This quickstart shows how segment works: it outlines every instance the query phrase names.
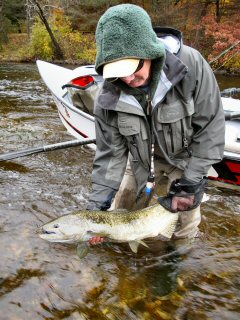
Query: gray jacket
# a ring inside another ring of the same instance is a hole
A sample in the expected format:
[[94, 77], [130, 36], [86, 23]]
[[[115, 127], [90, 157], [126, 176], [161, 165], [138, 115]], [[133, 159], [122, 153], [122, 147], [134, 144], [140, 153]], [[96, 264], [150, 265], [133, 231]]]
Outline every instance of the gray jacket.
[[[160, 74], [155, 92], [153, 97], [146, 96], [147, 111], [135, 96], [128, 94], [118, 86], [105, 81], [96, 103], [94, 112], [96, 127], [97, 146], [92, 175], [93, 188], [90, 198], [90, 203], [103, 210], [109, 208], [112, 199], [119, 187], [124, 174], [129, 153], [130, 151], [131, 165], [136, 177], [139, 196], [145, 187], [150, 168], [150, 141], [151, 131], [155, 141], [155, 153], [158, 160], [171, 164], [183, 170], [185, 177], [196, 182], [200, 181], [207, 173], [212, 164], [218, 162], [222, 159], [224, 148], [224, 133], [225, 127], [224, 116], [219, 89], [211, 69], [199, 52], [192, 48], [182, 45], [179, 51], [175, 54], [166, 49], [166, 56], [165, 65]], [[149, 122], [148, 110], [151, 114]]]

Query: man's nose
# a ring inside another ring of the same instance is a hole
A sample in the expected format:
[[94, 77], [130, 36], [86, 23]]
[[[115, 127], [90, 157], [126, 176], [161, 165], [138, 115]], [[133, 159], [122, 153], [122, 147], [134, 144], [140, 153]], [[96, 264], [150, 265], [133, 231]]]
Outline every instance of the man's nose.
[[123, 77], [121, 78], [124, 82], [128, 84], [129, 83], [135, 78], [135, 75], [133, 74], [126, 77]]

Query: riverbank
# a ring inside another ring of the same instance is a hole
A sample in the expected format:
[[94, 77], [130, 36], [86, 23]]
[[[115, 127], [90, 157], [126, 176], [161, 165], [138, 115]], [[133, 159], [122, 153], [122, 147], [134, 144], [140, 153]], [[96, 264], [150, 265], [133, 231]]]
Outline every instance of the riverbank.
[[[44, 54], [43, 50], [36, 50], [36, 44], [33, 45], [30, 41], [26, 33], [18, 34], [8, 34], [8, 43], [2, 44], [2, 48], [0, 50], [0, 63], [29, 63], [27, 62], [34, 63], [39, 59], [50, 62], [58, 64], [80, 65], [93, 64], [95, 57], [95, 44], [91, 35], [87, 35], [82, 38], [78, 45], [82, 44], [83, 50], [81, 50], [76, 46], [74, 51], [69, 44], [69, 50], [63, 50], [66, 52], [64, 60], [55, 60]], [[39, 43], [39, 48], [46, 45], [45, 43], [43, 44]], [[63, 44], [64, 48], [66, 45], [64, 42]], [[46, 48], [46, 51], [49, 51], [49, 48]]]
[[[88, 54], [84, 55], [84, 58], [78, 59], [75, 57], [66, 57], [66, 59], [62, 60], [47, 59], [39, 55], [35, 55], [31, 52], [30, 47], [30, 43], [27, 34], [9, 34], [9, 41], [7, 44], [3, 44], [0, 53], [0, 63], [27, 63], [29, 62], [34, 64], [37, 59], [41, 59], [50, 62], [58, 64], [78, 65], [77, 66], [89, 64], [94, 64], [94, 55], [91, 51], [90, 59], [87, 59]], [[240, 76], [240, 68], [224, 68], [224, 66], [219, 65], [215, 65], [213, 69], [215, 74], [223, 75], [236, 76]]]

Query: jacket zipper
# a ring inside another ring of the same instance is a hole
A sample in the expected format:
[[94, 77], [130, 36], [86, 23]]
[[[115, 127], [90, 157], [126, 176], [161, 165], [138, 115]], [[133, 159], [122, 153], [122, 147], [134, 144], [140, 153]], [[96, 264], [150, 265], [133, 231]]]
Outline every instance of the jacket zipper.
[[146, 114], [148, 118], [150, 126], [151, 128], [151, 120], [152, 106], [152, 102], [149, 95], [150, 94], [146, 94], [146, 98], [147, 104]]
[[181, 123], [182, 139], [182, 143], [184, 148], [188, 154], [189, 158], [190, 157], [192, 156], [192, 152], [189, 148], [189, 146], [187, 138], [186, 139], [184, 128], [183, 121], [181, 118]]
[[171, 141], [171, 148], [173, 155], [174, 153], [174, 148], [173, 133], [171, 124], [169, 124], [169, 133]]
[[139, 150], [137, 144], [137, 140], [135, 135], [132, 136], [132, 141], [130, 142], [135, 149], [138, 157], [138, 159], [132, 159], [133, 162], [139, 162], [140, 159], [141, 162], [144, 166], [145, 168], [144, 162], [143, 164], [142, 158], [139, 152]]
[[[149, 149], [150, 157], [150, 168], [151, 166], [151, 158], [152, 142], [150, 141], [154, 141], [152, 139], [152, 129], [151, 120], [152, 106], [152, 102], [150, 98], [149, 94], [146, 94], [146, 98], [147, 106], [145, 110], [143, 108], [145, 116], [145, 117], [147, 121], [149, 129], [149, 133], [150, 139], [149, 137], [150, 143], [150, 151]], [[142, 164], [143, 164], [145, 168], [146, 166], [142, 160], [142, 158], [139, 152], [135, 135], [132, 136], [132, 141], [130, 142], [135, 149], [138, 157], [138, 159], [132, 159], [133, 162], [137, 162], [140, 160]]]

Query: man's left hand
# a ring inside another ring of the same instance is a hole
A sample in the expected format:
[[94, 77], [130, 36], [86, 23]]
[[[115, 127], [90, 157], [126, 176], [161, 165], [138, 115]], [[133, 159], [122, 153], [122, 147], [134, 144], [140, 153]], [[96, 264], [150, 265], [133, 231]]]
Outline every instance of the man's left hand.
[[159, 197], [158, 201], [163, 207], [172, 212], [185, 211], [189, 211], [195, 208], [200, 205], [204, 193], [204, 189], [207, 183], [207, 179], [203, 178], [200, 182], [194, 182], [185, 178], [181, 178], [172, 182], [168, 195], [164, 197]]
[[192, 208], [194, 204], [194, 199], [195, 199], [194, 195], [192, 195], [188, 196], [187, 194], [184, 196], [173, 196], [172, 198], [171, 207], [172, 211], [176, 212], [181, 211], [186, 211]]

